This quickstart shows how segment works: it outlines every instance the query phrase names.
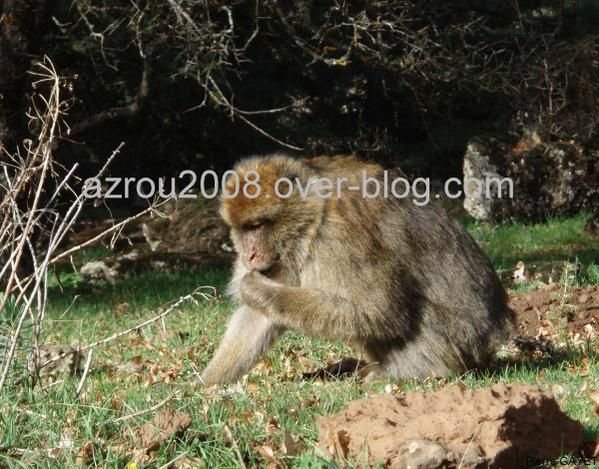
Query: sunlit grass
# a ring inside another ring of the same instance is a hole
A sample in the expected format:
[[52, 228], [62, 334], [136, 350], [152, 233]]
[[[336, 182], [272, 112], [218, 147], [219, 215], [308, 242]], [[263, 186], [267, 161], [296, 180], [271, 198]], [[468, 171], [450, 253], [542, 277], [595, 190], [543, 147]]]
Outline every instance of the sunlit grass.
[[[118, 449], [128, 428], [134, 428], [155, 415], [153, 411], [122, 423], [113, 422], [118, 417], [148, 408], [171, 395], [163, 408], [189, 413], [193, 423], [182, 439], [160, 447], [147, 467], [159, 467], [181, 455], [202, 460], [206, 467], [240, 467], [238, 451], [247, 466], [268, 466], [256, 449], [264, 445], [274, 448], [278, 457], [295, 467], [321, 467], [325, 462], [314, 448], [317, 438], [314, 416], [340, 411], [350, 400], [385, 392], [386, 382], [366, 384], [354, 378], [336, 381], [316, 382], [301, 379], [301, 373], [332, 363], [344, 357], [356, 356], [356, 352], [343, 344], [314, 339], [290, 332], [285, 335], [240, 385], [223, 390], [205, 389], [198, 385], [198, 372], [205, 366], [219, 341], [231, 311], [231, 304], [222, 296], [229, 272], [223, 269], [161, 274], [148, 273], [120, 280], [114, 285], [84, 286], [66, 269], [59, 270], [64, 281], [51, 287], [47, 342], [84, 345], [135, 325], [157, 313], [159, 308], [201, 286], [216, 287], [216, 300], [185, 304], [165, 319], [98, 348], [81, 397], [74, 397], [79, 377], [68, 378], [54, 386], [31, 389], [25, 384], [6, 389], [0, 399], [0, 464], [12, 467], [75, 467], [77, 452], [86, 442], [94, 442], [101, 450], [94, 454], [99, 466], [124, 467], [131, 458]], [[412, 390], [430, 391], [459, 381], [470, 388], [486, 387], [499, 382], [538, 384], [542, 389], [554, 392], [568, 414], [582, 422], [588, 437], [599, 435], [599, 421], [593, 413], [588, 391], [599, 388], [599, 369], [593, 345], [544, 359], [509, 363], [481, 373], [473, 373], [446, 381], [430, 380], [405, 382], [393, 387], [393, 392]], [[536, 260], [579, 261], [587, 270], [586, 283], [599, 284], [597, 243], [582, 232], [584, 216], [567, 220], [552, 220], [546, 225], [525, 226], [507, 223], [498, 227], [477, 223], [470, 224], [469, 229], [488, 253], [497, 269], [511, 269], [516, 261], [532, 262]], [[287, 431], [303, 448], [302, 454], [288, 457], [278, 451]], [[74, 450], [59, 451], [56, 457], [49, 457], [39, 448], [55, 448], [65, 441], [65, 434], [69, 434]], [[8, 456], [10, 450], [16, 448], [33, 450], [20, 459]], [[169, 370], [176, 370], [172, 379], [167, 378]], [[235, 444], [230, 441], [227, 431], [232, 433]]]

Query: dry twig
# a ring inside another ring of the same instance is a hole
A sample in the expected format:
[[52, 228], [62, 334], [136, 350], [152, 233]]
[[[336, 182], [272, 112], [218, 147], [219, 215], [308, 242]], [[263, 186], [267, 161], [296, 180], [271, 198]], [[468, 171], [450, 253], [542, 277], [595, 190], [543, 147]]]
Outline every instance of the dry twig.
[[[100, 240], [109, 234], [118, 234], [125, 224], [156, 208], [157, 204], [152, 205], [142, 212], [116, 224], [89, 240], [60, 253], [59, 248], [79, 217], [87, 201], [85, 191], [75, 189], [72, 185], [77, 164], [67, 171], [53, 160], [53, 151], [61, 137], [61, 128], [69, 126], [62, 122], [69, 105], [60, 96], [62, 81], [49, 58], [45, 58], [31, 74], [36, 78], [33, 84], [34, 90], [41, 90], [33, 95], [31, 109], [28, 114], [31, 121], [30, 128], [38, 128], [36, 144], [30, 140], [20, 149], [0, 161], [0, 254], [3, 264], [0, 268], [0, 309], [5, 319], [8, 315], [8, 309], [14, 310], [14, 325], [9, 325], [6, 331], [6, 343], [1, 344], [5, 354], [0, 361], [0, 391], [4, 387], [16, 353], [23, 338], [23, 331], [31, 326], [31, 336], [26, 337], [33, 342], [34, 348], [29, 368], [32, 377], [37, 376], [40, 368], [40, 353], [42, 330], [45, 317], [47, 295], [48, 267], [63, 258]], [[124, 141], [116, 148], [95, 176], [100, 178], [124, 145]], [[64, 192], [74, 197], [66, 209], [59, 209], [58, 200], [64, 201]]]
[[112, 421], [112, 423], [119, 423], [130, 420], [137, 417], [154, 411], [158, 409], [163, 406], [171, 400], [177, 395], [177, 390], [164, 399], [156, 404], [148, 408], [125, 415], [117, 418]]

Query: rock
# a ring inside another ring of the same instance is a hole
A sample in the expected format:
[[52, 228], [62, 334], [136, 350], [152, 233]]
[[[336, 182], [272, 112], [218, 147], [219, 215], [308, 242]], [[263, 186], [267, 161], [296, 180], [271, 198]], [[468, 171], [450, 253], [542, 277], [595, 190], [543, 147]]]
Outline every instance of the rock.
[[413, 440], [403, 443], [397, 450], [397, 456], [390, 467], [396, 469], [427, 468], [441, 468], [457, 462], [455, 454], [437, 442], [426, 440]]
[[346, 410], [335, 415], [318, 417], [319, 445], [329, 456], [339, 459], [354, 457], [362, 462], [366, 456], [371, 464], [382, 462], [388, 467], [435, 467], [439, 466], [484, 467], [525, 467], [529, 458], [553, 458], [565, 454], [577, 454], [583, 440], [583, 426], [563, 413], [552, 395], [541, 391], [538, 387], [518, 384], [512, 385], [497, 384], [489, 389], [465, 390], [458, 386], [449, 386], [435, 393], [409, 392], [403, 396], [383, 395], [351, 402]]
[[[505, 219], [517, 219], [523, 221], [540, 221], [551, 215], [570, 215], [584, 211], [599, 212], [599, 149], [581, 146], [572, 141], [553, 141], [541, 137], [533, 130], [523, 131], [516, 137], [477, 136], [468, 142], [463, 163], [464, 191], [464, 208], [474, 219], [499, 221]], [[591, 220], [587, 229], [592, 232], [594, 226]], [[477, 186], [480, 182], [481, 191], [473, 191]]]
[[80, 274], [83, 279], [91, 283], [97, 283], [103, 281], [105, 281], [113, 285], [115, 284], [118, 273], [117, 269], [110, 267], [103, 261], [90, 261], [83, 265], [80, 270]]
[[501, 178], [495, 165], [491, 163], [489, 156], [486, 154], [487, 150], [483, 142], [474, 140], [468, 143], [466, 153], [464, 157], [463, 166], [464, 190], [465, 194], [464, 201], [464, 209], [474, 218], [478, 220], [485, 220], [492, 219], [494, 211], [493, 207], [496, 203], [498, 197], [486, 197], [485, 190], [477, 190], [475, 181], [483, 181], [493, 178]]

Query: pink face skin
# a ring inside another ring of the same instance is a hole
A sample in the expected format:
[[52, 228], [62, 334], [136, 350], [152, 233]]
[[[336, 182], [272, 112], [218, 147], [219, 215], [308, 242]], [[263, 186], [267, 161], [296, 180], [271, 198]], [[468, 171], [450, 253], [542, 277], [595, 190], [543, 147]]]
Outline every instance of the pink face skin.
[[265, 225], [261, 224], [252, 226], [244, 230], [243, 234], [244, 262], [250, 270], [265, 271], [272, 267], [273, 262], [273, 258], [270, 252], [265, 248], [268, 235]]

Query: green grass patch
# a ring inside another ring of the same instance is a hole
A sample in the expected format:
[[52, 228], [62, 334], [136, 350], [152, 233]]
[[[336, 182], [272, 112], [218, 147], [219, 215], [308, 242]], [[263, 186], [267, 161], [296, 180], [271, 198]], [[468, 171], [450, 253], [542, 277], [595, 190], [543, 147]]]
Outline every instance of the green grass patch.
[[472, 221], [466, 222], [466, 227], [470, 233], [484, 249], [498, 272], [509, 272], [513, 271], [517, 262], [522, 260], [526, 265], [533, 264], [561, 264], [565, 262], [572, 263], [577, 265], [576, 279], [577, 285], [599, 285], [599, 239], [593, 237], [583, 229], [589, 215], [583, 214], [572, 218], [553, 218], [542, 224], [528, 225], [508, 222], [497, 225], [493, 225], [489, 223]]
[[527, 225], [519, 223], [506, 223], [495, 225], [485, 222], [469, 222], [465, 225], [473, 237], [481, 244], [492, 261], [497, 268], [511, 268], [519, 261], [527, 262], [542, 261], [561, 261], [568, 260], [573, 262], [577, 257], [581, 263], [590, 264], [599, 261], [599, 240], [584, 231], [584, 227], [589, 215], [583, 214], [573, 218], [553, 218], [542, 224]]
[[[274, 448], [275, 456], [293, 467], [323, 467], [327, 463], [313, 451], [317, 437], [314, 416], [339, 411], [351, 400], [385, 392], [386, 383], [365, 384], [355, 379], [321, 382], [301, 379], [302, 371], [310, 371], [358, 353], [343, 344], [314, 339], [288, 332], [240, 385], [217, 390], [200, 388], [196, 379], [217, 346], [231, 311], [231, 304], [222, 295], [230, 272], [225, 269], [165, 274], [148, 273], [118, 281], [116, 285], [84, 286], [73, 276], [49, 289], [48, 343], [84, 345], [135, 325], [157, 313], [163, 306], [205, 284], [216, 288], [216, 300], [185, 304], [163, 320], [97, 348], [82, 394], [75, 397], [79, 376], [30, 389], [27, 384], [7, 387], [0, 398], [0, 467], [77, 467], [77, 455], [87, 443], [94, 447], [90, 461], [102, 467], [124, 467], [132, 459], [122, 451], [127, 432], [152, 419], [157, 411], [148, 412], [121, 423], [114, 421], [119, 417], [148, 409], [169, 397], [161, 409], [189, 413], [193, 422], [181, 440], [174, 438], [154, 452], [144, 467], [160, 467], [178, 458], [210, 467], [240, 467], [240, 455], [248, 467], [268, 467], [268, 462], [260, 453], [260, 447]], [[449, 381], [427, 380], [405, 382], [393, 387], [393, 392], [412, 390], [430, 391], [459, 381], [469, 388], [487, 387], [499, 382], [537, 384], [556, 395], [567, 414], [583, 423], [588, 438], [599, 436], [599, 420], [593, 413], [588, 391], [599, 388], [596, 343], [584, 348], [539, 359], [516, 361], [482, 373], [471, 373]], [[599, 285], [598, 243], [583, 233], [584, 216], [531, 226], [505, 224], [495, 227], [479, 223], [468, 224], [468, 229], [482, 245], [497, 269], [512, 269], [515, 262], [563, 261], [580, 263], [579, 283]], [[287, 456], [280, 450], [287, 434], [304, 449], [300, 455]], [[66, 447], [48, 456], [44, 449]], [[72, 274], [61, 268], [61, 279]]]

